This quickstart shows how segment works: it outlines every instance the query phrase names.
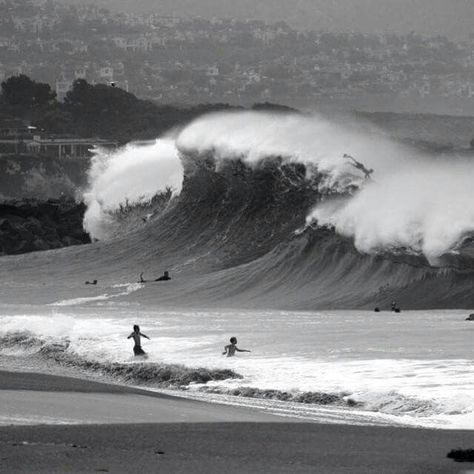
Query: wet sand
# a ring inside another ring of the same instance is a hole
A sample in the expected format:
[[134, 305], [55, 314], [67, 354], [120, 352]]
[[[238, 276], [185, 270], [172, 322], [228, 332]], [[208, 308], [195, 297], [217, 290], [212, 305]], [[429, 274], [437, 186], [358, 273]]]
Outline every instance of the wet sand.
[[0, 425], [11, 424], [19, 425], [48, 424], [158, 423], [199, 422], [279, 422], [282, 418], [259, 411], [202, 402], [124, 386], [94, 382], [71, 377], [67, 377], [34, 373], [10, 372], [0, 371]]
[[[459, 464], [445, 457], [452, 448], [474, 448], [474, 433], [470, 431], [348, 426], [297, 422], [256, 411], [177, 398], [130, 388], [64, 377], [36, 374], [0, 372], [0, 416], [5, 420], [10, 416], [11, 426], [0, 426], [0, 472], [25, 473], [101, 472], [226, 473], [288, 473], [355, 474], [378, 473], [429, 474], [474, 473], [474, 463]], [[52, 421], [36, 421], [27, 417], [36, 415], [38, 419], [51, 417]], [[25, 421], [13, 420], [15, 414], [23, 416]]]

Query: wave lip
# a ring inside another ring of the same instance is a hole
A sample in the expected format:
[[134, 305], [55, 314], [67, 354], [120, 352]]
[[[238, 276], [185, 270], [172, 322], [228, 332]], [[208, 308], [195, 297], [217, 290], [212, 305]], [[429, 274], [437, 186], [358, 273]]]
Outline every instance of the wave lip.
[[84, 227], [93, 239], [106, 239], [111, 238], [121, 231], [120, 222], [116, 222], [117, 213], [121, 210], [149, 203], [156, 196], [160, 194], [165, 195], [169, 190], [178, 195], [182, 185], [183, 173], [177, 150], [172, 139], [163, 137], [152, 144], [142, 145], [132, 143], [113, 153], [99, 152], [94, 156], [89, 173], [89, 186], [84, 195], [84, 200], [88, 206], [84, 219]]

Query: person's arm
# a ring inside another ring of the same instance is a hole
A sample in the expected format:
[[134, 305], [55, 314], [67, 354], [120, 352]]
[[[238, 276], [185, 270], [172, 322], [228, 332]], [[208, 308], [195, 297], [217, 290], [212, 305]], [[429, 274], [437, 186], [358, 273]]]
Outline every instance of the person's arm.
[[227, 351], [229, 346], [227, 344], [224, 348], [224, 352], [221, 354], [223, 355], [227, 354]]
[[236, 351], [241, 352], [251, 352], [250, 350], [238, 349], [240, 348], [235, 347]]
[[355, 165], [360, 163], [355, 159], [355, 158], [351, 156], [346, 154], [345, 156], [344, 154], [344, 157], [350, 159], [353, 163]]
[[129, 339], [132, 337], [133, 337], [133, 333], [132, 333], [126, 338]]
[[150, 338], [146, 335], [142, 333], [140, 333], [141, 336], [146, 338], [146, 339], [150, 340]]

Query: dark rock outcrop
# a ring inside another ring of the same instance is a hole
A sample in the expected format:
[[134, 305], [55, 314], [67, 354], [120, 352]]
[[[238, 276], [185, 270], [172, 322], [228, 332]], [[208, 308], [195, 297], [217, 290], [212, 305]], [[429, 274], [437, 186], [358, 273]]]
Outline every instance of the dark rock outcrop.
[[474, 462], [474, 449], [452, 449], [447, 455], [447, 457], [453, 459], [454, 461], [461, 462]]
[[82, 203], [77, 203], [71, 199], [65, 199], [55, 200], [51, 199], [46, 201], [29, 200], [13, 201], [0, 204], [0, 255], [25, 253], [35, 251], [52, 249], [72, 245], [77, 245], [91, 242], [88, 234], [83, 230], [82, 223], [86, 206]]

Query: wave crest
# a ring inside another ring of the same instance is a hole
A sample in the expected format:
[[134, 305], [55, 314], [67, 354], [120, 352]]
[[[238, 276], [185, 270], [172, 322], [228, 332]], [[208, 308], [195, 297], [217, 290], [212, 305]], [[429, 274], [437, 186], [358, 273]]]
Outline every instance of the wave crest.
[[[310, 187], [314, 193], [310, 209], [303, 203], [306, 222], [333, 226], [339, 234], [353, 238], [355, 247], [363, 253], [375, 253], [395, 249], [406, 250], [425, 255], [432, 264], [437, 264], [443, 254], [456, 251], [463, 239], [474, 234], [474, 187], [470, 185], [474, 171], [474, 163], [458, 158], [430, 157], [391, 140], [367, 124], [346, 120], [340, 123], [315, 116], [250, 112], [210, 114], [196, 120], [172, 137], [167, 137], [145, 147], [131, 146], [107, 157], [97, 157], [91, 170], [91, 186], [85, 197], [89, 206], [84, 225], [94, 238], [110, 238], [107, 227], [118, 222], [111, 216], [124, 208], [143, 204], [171, 187], [178, 196], [183, 185], [188, 192], [181, 199], [189, 199], [189, 191], [194, 189], [193, 198], [207, 208], [209, 220], [223, 217], [214, 214], [210, 198], [235, 200], [234, 207], [239, 207], [243, 193], [260, 196], [262, 210], [268, 211], [267, 203], [273, 199], [275, 205], [295, 207], [299, 204], [291, 201], [288, 190], [301, 187], [300, 194]], [[374, 169], [374, 180], [365, 180], [362, 172], [354, 167], [352, 161], [344, 158], [345, 152], [353, 155], [367, 167]], [[262, 179], [262, 172], [280, 170], [278, 179]], [[225, 187], [225, 197], [218, 192]], [[206, 169], [215, 173], [202, 173]], [[208, 199], [203, 202], [203, 193]], [[241, 192], [235, 192], [240, 185]]]

